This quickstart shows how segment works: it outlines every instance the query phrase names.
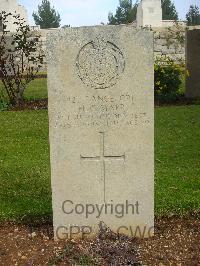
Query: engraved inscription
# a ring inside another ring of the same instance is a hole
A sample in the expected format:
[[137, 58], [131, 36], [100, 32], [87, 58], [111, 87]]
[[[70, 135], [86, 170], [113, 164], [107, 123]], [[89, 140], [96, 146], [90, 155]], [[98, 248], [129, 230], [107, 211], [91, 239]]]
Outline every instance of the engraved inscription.
[[68, 95], [62, 99], [64, 103], [63, 105], [70, 107], [71, 112], [66, 115], [68, 116], [63, 115], [63, 108], [57, 114], [56, 120], [55, 127], [60, 126], [64, 128], [85, 127], [93, 127], [101, 129], [101, 127], [120, 126], [138, 127], [148, 125], [150, 124], [150, 118], [148, 112], [143, 108], [138, 108], [137, 104], [135, 100], [135, 96], [131, 94], [126, 93], [124, 94], [120, 94], [117, 96], [106, 95], [102, 96], [97, 95], [97, 96], [86, 95], [81, 97], [77, 95]]
[[81, 160], [85, 160], [89, 161], [100, 162], [101, 166], [101, 176], [103, 180], [104, 184], [104, 201], [106, 204], [106, 163], [107, 161], [116, 160], [125, 162], [125, 153], [122, 155], [115, 156], [113, 155], [105, 155], [105, 132], [100, 132], [100, 154], [99, 156], [91, 157], [93, 156], [88, 157], [80, 155], [81, 159]]
[[101, 38], [96, 38], [95, 40], [88, 43], [82, 47], [77, 57], [77, 61], [76, 63], [78, 74], [83, 83], [92, 88], [97, 89], [105, 89], [114, 86], [117, 82], [120, 76], [124, 72], [125, 66], [125, 62], [123, 54], [119, 48], [114, 44]]

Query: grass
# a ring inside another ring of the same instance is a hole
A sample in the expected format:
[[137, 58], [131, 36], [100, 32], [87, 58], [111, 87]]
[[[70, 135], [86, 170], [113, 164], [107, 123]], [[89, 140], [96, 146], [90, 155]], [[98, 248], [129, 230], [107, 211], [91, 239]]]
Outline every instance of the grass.
[[[47, 94], [47, 79], [45, 78], [39, 78], [34, 80], [30, 83], [25, 91], [24, 96], [25, 100], [31, 100], [46, 99], [48, 95]], [[0, 82], [0, 97], [2, 94], [6, 95], [4, 91], [3, 85], [1, 80]], [[7, 97], [5, 96], [4, 96], [5, 98]]]
[[[19, 221], [22, 219], [30, 219], [44, 217], [51, 217], [52, 213], [51, 200], [50, 175], [49, 150], [48, 137], [48, 120], [47, 111], [25, 111], [23, 112], [0, 112], [0, 123], [1, 121], [0, 133], [0, 220], [15, 219]], [[200, 106], [195, 106], [168, 107], [156, 108], [155, 115], [155, 157], [156, 165], [155, 182], [156, 188], [155, 197], [156, 215], [167, 215], [173, 213], [181, 214], [200, 209], [200, 110]]]
[[27, 100], [31, 100], [44, 99], [48, 97], [47, 92], [47, 79], [45, 78], [39, 78], [41, 79], [36, 79], [29, 84], [24, 94], [24, 98]]
[[[25, 89], [24, 98], [26, 100], [32, 100], [45, 99], [48, 97], [47, 88], [47, 78], [40, 78], [33, 80], [28, 86], [26, 90]], [[183, 95], [185, 91], [185, 76], [183, 76], [182, 79], [182, 83], [179, 90], [180, 94]], [[6, 98], [2, 82], [0, 79], [0, 100], [1, 98], [2, 92], [4, 95]], [[41, 72], [38, 74], [46, 74], [46, 72]]]
[[195, 106], [171, 107], [160, 108], [156, 109], [155, 144], [156, 172], [155, 176], [156, 188], [156, 213], [161, 215], [170, 213], [179, 213], [188, 212], [196, 210], [200, 210], [200, 115], [200, 105]]
[[51, 213], [51, 201], [50, 178], [49, 156], [48, 133], [48, 119], [46, 111], [33, 111], [31, 112], [0, 112], [0, 120], [1, 122], [0, 133], [0, 207], [1, 205], [0, 219], [18, 218], [49, 216]]

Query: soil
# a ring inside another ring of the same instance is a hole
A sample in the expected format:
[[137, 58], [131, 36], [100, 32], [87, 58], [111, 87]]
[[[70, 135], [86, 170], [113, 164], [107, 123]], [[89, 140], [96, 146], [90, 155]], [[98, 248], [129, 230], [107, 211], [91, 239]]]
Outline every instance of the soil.
[[[16, 111], [31, 110], [35, 110], [48, 109], [48, 99], [42, 99], [38, 100], [26, 101], [22, 102], [19, 106], [17, 106], [12, 107], [8, 110], [12, 111]], [[200, 100], [182, 98], [177, 101], [169, 103], [155, 101], [155, 107], [170, 106], [178, 106], [193, 105], [200, 104]]]
[[195, 105], [199, 105], [200, 103], [200, 98], [186, 98], [183, 96], [173, 101], [159, 101], [155, 99], [155, 107], [170, 106], [178, 106]]
[[197, 215], [188, 217], [176, 217], [156, 219], [155, 224], [156, 228], [155, 232], [155, 236], [150, 239], [144, 240], [139, 240], [128, 238], [124, 236], [118, 236], [109, 231], [100, 234], [96, 239], [90, 240], [55, 242], [53, 240], [53, 229], [50, 223], [30, 225], [26, 225], [10, 223], [5, 223], [0, 225], [0, 265], [3, 266], [21, 265], [25, 266], [44, 265], [125, 265], [150, 265], [154, 266], [171, 265], [184, 265], [189, 266], [196, 265], [200, 265], [200, 221]]
[[24, 102], [17, 106], [12, 107], [8, 110], [11, 111], [15, 111], [32, 110], [40, 110], [47, 109], [48, 107], [48, 99], [43, 99], [39, 100], [29, 101], [24, 101]]

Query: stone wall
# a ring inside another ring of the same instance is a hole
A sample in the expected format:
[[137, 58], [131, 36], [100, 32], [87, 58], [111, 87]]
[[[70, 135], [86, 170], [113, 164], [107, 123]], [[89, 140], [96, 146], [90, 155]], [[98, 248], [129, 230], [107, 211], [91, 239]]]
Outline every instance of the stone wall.
[[177, 26], [170, 28], [152, 29], [154, 30], [154, 51], [155, 57], [162, 56], [160, 55], [165, 55], [171, 58], [177, 62], [184, 62], [185, 60], [185, 28], [183, 27], [178, 26], [176, 27]]
[[[155, 40], [154, 44], [154, 48], [155, 58], [158, 56], [164, 55], [168, 56], [173, 59], [177, 62], [185, 62], [185, 27], [181, 26], [173, 26], [175, 27], [167, 28], [153, 28], [154, 34], [154, 40]], [[46, 44], [46, 36], [49, 32], [57, 30], [58, 29], [49, 29], [45, 30], [40, 30], [41, 38], [42, 43], [45, 50]]]
[[[35, 31], [36, 36], [39, 33], [41, 37], [40, 38], [41, 45], [42, 49], [45, 53], [46, 55], [46, 46], [47, 34], [56, 30], [58, 30], [57, 28], [47, 29], [43, 29], [35, 30], [35, 28], [33, 28], [33, 36]], [[44, 65], [42, 70], [44, 73], [47, 69], [47, 63], [45, 58], [44, 61]]]
[[[175, 25], [174, 27], [168, 28], [156, 28], [150, 29], [154, 31], [154, 50], [155, 58], [159, 56], [164, 55], [168, 56], [176, 61], [177, 63], [181, 62], [185, 62], [185, 55], [186, 31], [186, 27], [185, 27], [181, 25]], [[41, 44], [45, 52], [46, 48], [46, 38], [48, 33], [58, 30], [54, 28], [50, 29], [41, 29], [35, 28], [37, 29], [36, 31], [34, 27], [33, 29], [37, 34], [40, 33], [41, 37]], [[200, 29], [200, 26], [197, 26], [193, 27], [188, 27], [188, 30], [199, 29]], [[44, 71], [46, 71], [46, 63], [45, 61], [44, 67]], [[135, 27], [134, 25], [130, 24], [130, 27]]]

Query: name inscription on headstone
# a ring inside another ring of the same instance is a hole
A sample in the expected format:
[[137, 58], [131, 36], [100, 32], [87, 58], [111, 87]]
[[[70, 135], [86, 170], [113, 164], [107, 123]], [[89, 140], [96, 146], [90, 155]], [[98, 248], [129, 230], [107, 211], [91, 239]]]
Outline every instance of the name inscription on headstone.
[[122, 94], [116, 97], [114, 96], [92, 96], [86, 95], [84, 99], [81, 98], [81, 96], [66, 96], [65, 101], [69, 107], [72, 112], [66, 116], [61, 113], [57, 114], [57, 124], [55, 124], [56, 128], [58, 126], [70, 128], [73, 127], [83, 127], [114, 126], [121, 126], [125, 125], [135, 127], [143, 125], [150, 123], [150, 118], [147, 113], [141, 110], [139, 113], [135, 107], [135, 98], [133, 94]]

